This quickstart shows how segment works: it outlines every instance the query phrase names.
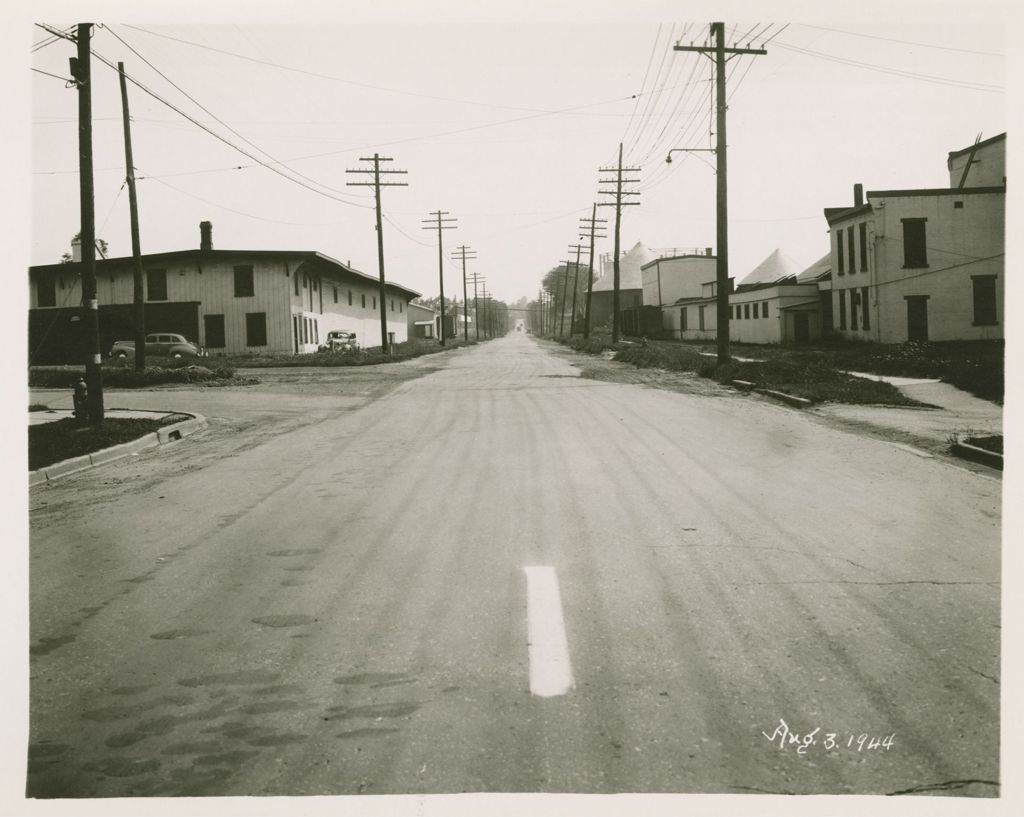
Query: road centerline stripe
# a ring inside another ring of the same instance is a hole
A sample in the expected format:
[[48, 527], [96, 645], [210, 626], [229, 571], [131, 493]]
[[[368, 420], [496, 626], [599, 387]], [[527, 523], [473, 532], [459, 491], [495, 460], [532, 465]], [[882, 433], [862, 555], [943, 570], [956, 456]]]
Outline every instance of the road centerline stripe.
[[542, 697], [551, 697], [565, 694], [574, 687], [557, 576], [554, 568], [550, 566], [528, 566], [523, 568], [527, 581], [528, 646], [530, 669], [530, 689], [532, 694]]

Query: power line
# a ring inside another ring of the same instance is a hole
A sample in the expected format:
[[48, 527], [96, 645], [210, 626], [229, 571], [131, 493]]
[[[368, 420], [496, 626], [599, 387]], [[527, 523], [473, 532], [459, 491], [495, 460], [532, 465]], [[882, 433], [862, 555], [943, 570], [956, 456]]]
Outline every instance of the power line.
[[891, 75], [970, 90], [992, 93], [1001, 93], [1005, 91], [1005, 87], [986, 83], [980, 83], [965, 81], [890, 68], [818, 52], [779, 42], [778, 47], [795, 52], [842, 64]]
[[895, 43], [955, 52], [996, 57], [1006, 57], [1003, 53], [975, 50], [910, 41], [868, 34], [802, 23], [802, 27], [815, 29], [852, 36]]
[[[277, 159], [258, 145], [253, 142], [214, 113], [182, 88], [154, 65], [112, 29], [105, 27], [110, 33], [134, 54], [153, 70], [198, 107], [212, 117], [215, 121], [240, 138], [252, 147], [259, 151], [274, 163], [285, 167], [284, 162]], [[286, 169], [297, 176], [320, 186], [335, 193], [342, 194], [343, 192], [322, 183], [291, 168]]]
[[[143, 91], [221, 142], [246, 156], [258, 164], [283, 178], [322, 196], [343, 204], [364, 209], [369, 209], [369, 205], [363, 205], [331, 195], [285, 173], [222, 136], [189, 115], [144, 85], [132, 76], [125, 74], [126, 78]], [[106, 58], [92, 50], [94, 56], [113, 70], [117, 70], [115, 66]]]
[[73, 84], [74, 80], [70, 78], [61, 76], [47, 72], [37, 68], [31, 67], [30, 70], [37, 73], [64, 81], [67, 84]]
[[363, 88], [414, 97], [489, 108], [522, 111], [540, 114], [557, 114], [574, 113], [576, 109], [551, 110], [507, 105], [454, 98], [408, 91], [359, 82], [331, 75], [280, 64], [268, 60], [256, 58], [219, 48], [198, 43], [178, 37], [149, 30], [136, 26], [123, 24], [128, 28], [158, 37], [270, 67]]

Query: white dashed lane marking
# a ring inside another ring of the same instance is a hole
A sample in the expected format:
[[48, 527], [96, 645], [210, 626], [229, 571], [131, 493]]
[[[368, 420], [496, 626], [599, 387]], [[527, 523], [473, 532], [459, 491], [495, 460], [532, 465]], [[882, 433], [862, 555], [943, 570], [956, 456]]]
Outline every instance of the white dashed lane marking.
[[542, 697], [551, 697], [565, 694], [574, 687], [556, 569], [549, 566], [524, 566], [527, 582], [528, 645], [530, 668], [530, 689], [533, 694]]

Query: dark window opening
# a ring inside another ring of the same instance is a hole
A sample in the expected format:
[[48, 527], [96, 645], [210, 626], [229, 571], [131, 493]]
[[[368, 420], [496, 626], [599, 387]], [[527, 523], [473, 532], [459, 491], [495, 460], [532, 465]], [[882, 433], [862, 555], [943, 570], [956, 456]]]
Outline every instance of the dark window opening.
[[926, 219], [903, 219], [904, 268], [923, 268], [928, 267], [926, 241]]
[[56, 306], [56, 296], [55, 277], [52, 275], [39, 275], [36, 282], [37, 292], [37, 307], [52, 307]]
[[857, 318], [858, 294], [856, 290], [850, 290], [850, 330], [857, 330]]
[[850, 226], [847, 230], [848, 260], [848, 272], [852, 274], [855, 270], [854, 233], [854, 227]]
[[688, 310], [686, 307], [682, 307], [680, 313], [680, 327], [681, 331], [687, 331], [688, 327], [688, 318], [687, 314]]
[[339, 298], [338, 297], [338, 289], [337, 287], [333, 287], [333, 297], [334, 303], [338, 303]]
[[837, 260], [836, 270], [837, 269], [839, 275], [844, 275], [844, 250], [843, 233], [841, 229], [836, 234]]
[[750, 304], [744, 304], [744, 319], [749, 319], [750, 317]]
[[867, 246], [867, 226], [866, 222], [861, 222], [859, 226], [859, 242], [860, 264], [860, 271], [868, 271]]
[[348, 289], [348, 293], [347, 297], [348, 301], [348, 305], [351, 306], [353, 302], [352, 291]]
[[146, 270], [146, 299], [150, 301], [167, 301], [167, 279], [166, 270], [160, 269]]
[[840, 290], [838, 294], [839, 302], [839, 307], [838, 311], [840, 320], [840, 324], [839, 326], [840, 330], [845, 330], [847, 326], [846, 321], [846, 308], [845, 291]]
[[210, 349], [226, 348], [225, 317], [223, 314], [208, 314], [204, 316], [204, 326], [205, 348]]
[[236, 266], [233, 268], [234, 274], [234, 293], [235, 297], [250, 297], [254, 296], [254, 286], [253, 267], [250, 265]]
[[870, 328], [868, 286], [861, 289], [861, 301], [862, 323], [862, 328], [866, 330]]
[[246, 313], [246, 345], [250, 347], [261, 346], [267, 346], [266, 317], [266, 313]]
[[956, 209], [963, 209], [964, 205], [963, 201], [955, 201], [953, 205], [955, 210]]
[[294, 290], [294, 295], [296, 296], [300, 295], [299, 282], [299, 276], [296, 272], [293, 276]]
[[361, 304], [364, 309], [366, 306], [366, 298], [365, 293], [361, 293]]
[[997, 325], [996, 280], [996, 276], [972, 276], [973, 291], [974, 325], [978, 326]]

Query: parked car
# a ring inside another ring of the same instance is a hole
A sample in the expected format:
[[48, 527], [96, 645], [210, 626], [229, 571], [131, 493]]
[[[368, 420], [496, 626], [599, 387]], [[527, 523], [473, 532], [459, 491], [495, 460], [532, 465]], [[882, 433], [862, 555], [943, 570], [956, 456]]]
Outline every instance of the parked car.
[[319, 347], [319, 351], [330, 351], [351, 352], [359, 350], [355, 332], [341, 330], [334, 330], [327, 333], [323, 343]]
[[[146, 335], [145, 342], [145, 352], [147, 356], [156, 356], [178, 358], [206, 357], [205, 350], [201, 347], [179, 334], [165, 333], [154, 333]], [[119, 340], [114, 342], [111, 351], [111, 357], [126, 358], [135, 354], [135, 341]]]

